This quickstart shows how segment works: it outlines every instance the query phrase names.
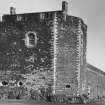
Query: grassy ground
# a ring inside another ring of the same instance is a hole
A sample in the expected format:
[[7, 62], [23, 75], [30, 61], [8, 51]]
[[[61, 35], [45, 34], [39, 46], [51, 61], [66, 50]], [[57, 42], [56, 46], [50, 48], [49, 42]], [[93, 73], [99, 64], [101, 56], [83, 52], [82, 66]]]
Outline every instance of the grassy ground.
[[0, 101], [0, 105], [105, 105], [105, 103], [104, 102], [100, 103], [96, 103], [86, 104], [65, 104], [57, 103], [53, 103], [41, 101], [40, 102], [32, 100], [17, 100], [13, 99], [15, 100], [4, 100]]

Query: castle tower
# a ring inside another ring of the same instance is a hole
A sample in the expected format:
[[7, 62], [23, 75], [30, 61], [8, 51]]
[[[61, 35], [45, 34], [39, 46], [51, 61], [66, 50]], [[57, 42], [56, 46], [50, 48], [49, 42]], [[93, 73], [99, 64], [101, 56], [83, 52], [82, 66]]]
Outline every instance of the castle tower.
[[[56, 94], [75, 95], [79, 94], [81, 90], [81, 82], [83, 79], [83, 67], [86, 61], [86, 54], [85, 56], [86, 48], [86, 31], [87, 27], [81, 19], [77, 17], [67, 15], [68, 6], [67, 2], [63, 2], [62, 6], [62, 10], [56, 11], [52, 11], [35, 13], [19, 14], [15, 14], [11, 12], [12, 15], [4, 15], [2, 18], [3, 21], [0, 24], [0, 58], [5, 60], [0, 62], [0, 68], [3, 72], [4, 69], [8, 75], [6, 78], [2, 78], [2, 80], [6, 79], [9, 81], [10, 78], [8, 78], [9, 74], [8, 73], [13, 73], [11, 77], [13, 79], [17, 79], [13, 76], [14, 74], [26, 75], [26, 78], [28, 73], [29, 78], [25, 81], [27, 82], [27, 81], [34, 84], [35, 85], [31, 85], [27, 86], [27, 87], [38, 90], [41, 86], [42, 87], [48, 88], [50, 86], [52, 94]], [[34, 80], [30, 80], [33, 74]], [[20, 78], [17, 77], [19, 81]]]

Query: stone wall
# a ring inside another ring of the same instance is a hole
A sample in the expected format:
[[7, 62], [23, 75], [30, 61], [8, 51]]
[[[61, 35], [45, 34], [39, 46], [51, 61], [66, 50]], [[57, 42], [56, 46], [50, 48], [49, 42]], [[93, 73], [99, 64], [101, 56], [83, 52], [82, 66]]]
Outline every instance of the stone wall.
[[[52, 92], [55, 94], [76, 95], [80, 93], [83, 80], [84, 80], [84, 65], [86, 62], [86, 35], [87, 27], [84, 23], [79, 17], [70, 16], [69, 17], [67, 13], [67, 9], [64, 5], [63, 10], [59, 11], [43, 12], [38, 13], [22, 14], [18, 14], [4, 15], [2, 20], [3, 20], [0, 24], [0, 70], [4, 72], [4, 73], [1, 77], [1, 81], [5, 80], [9, 82], [10, 80], [15, 81], [13, 80], [20, 81], [24, 81], [24, 86], [25, 86], [29, 89], [33, 89], [37, 90], [41, 87], [46, 87], [51, 86]], [[16, 79], [16, 75], [20, 75], [26, 80], [20, 79], [18, 76]], [[65, 4], [64, 2], [63, 5]]]
[[83, 79], [83, 75], [84, 71], [82, 70], [84, 67], [85, 62], [86, 64], [86, 31], [87, 27], [86, 26], [81, 19], [77, 17], [69, 16], [66, 17], [66, 21], [62, 19], [58, 16], [57, 20], [58, 24], [57, 30], [58, 28], [57, 37], [57, 53], [56, 60], [57, 58], [56, 65], [56, 94], [76, 95], [80, 92], [81, 84], [81, 82]]
[[[4, 15], [2, 20], [4, 21], [0, 23], [0, 59], [1, 57], [0, 64], [0, 70], [4, 72], [5, 72], [4, 75], [1, 76], [1, 80], [7, 80], [8, 82], [11, 80], [15, 81], [14, 80], [16, 79], [18, 82], [20, 79], [19, 77], [15, 78], [15, 76], [16, 75], [26, 75], [25, 78], [31, 78], [31, 77], [32, 74], [34, 78], [35, 75], [42, 75], [38, 77], [38, 81], [37, 82], [37, 77], [32, 80], [37, 83], [34, 83], [36, 86], [40, 84], [40, 81], [45, 81], [45, 84], [48, 84], [53, 85], [53, 67], [52, 69], [53, 61], [53, 39], [53, 35], [52, 31], [53, 27], [53, 14], [55, 13], [51, 12], [53, 13], [46, 13], [44, 14], [44, 18], [41, 17], [42, 13], [36, 14], [38, 13], [33, 14], [29, 14], [11, 15]], [[28, 73], [30, 76], [27, 76]], [[27, 36], [30, 35], [30, 37]]]
[[105, 73], [99, 69], [93, 66], [94, 65], [87, 64], [85, 72], [86, 72], [86, 83], [85, 86], [86, 86], [85, 90], [86, 88], [85, 92], [89, 97], [90, 98], [96, 98], [105, 96], [105, 80], [104, 82], [105, 78]]

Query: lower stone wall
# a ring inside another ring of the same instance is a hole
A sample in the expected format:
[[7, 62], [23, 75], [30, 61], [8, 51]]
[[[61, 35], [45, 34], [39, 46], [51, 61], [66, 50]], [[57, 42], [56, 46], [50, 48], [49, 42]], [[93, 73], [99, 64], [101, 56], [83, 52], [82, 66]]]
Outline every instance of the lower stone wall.
[[87, 64], [87, 67], [85, 69], [86, 81], [85, 88], [85, 92], [84, 93], [88, 95], [89, 98], [94, 99], [92, 98], [104, 97], [105, 95], [105, 79], [104, 72], [103, 72], [100, 70], [89, 64]]

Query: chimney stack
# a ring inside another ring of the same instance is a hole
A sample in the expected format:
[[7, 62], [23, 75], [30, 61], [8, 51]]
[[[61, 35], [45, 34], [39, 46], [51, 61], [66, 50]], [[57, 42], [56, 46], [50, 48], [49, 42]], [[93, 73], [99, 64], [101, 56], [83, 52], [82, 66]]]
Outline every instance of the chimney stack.
[[66, 20], [66, 18], [68, 11], [68, 2], [66, 1], [62, 1], [62, 9], [64, 20]]
[[16, 8], [12, 7], [10, 7], [10, 15], [15, 15], [16, 13]]

